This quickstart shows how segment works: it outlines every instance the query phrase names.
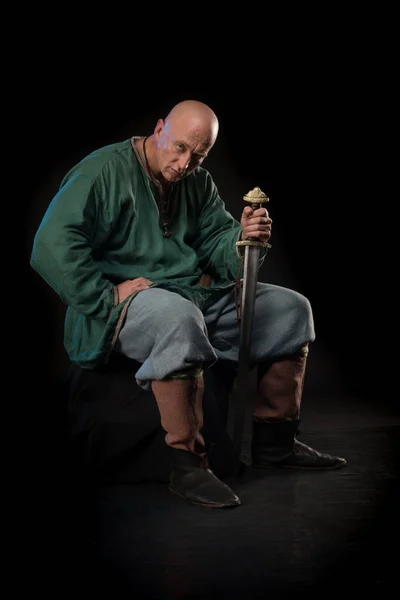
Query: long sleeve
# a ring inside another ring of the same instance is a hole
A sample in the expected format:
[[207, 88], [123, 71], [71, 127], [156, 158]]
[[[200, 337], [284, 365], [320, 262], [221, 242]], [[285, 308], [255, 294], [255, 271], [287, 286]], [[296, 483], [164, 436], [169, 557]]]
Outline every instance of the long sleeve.
[[212, 273], [217, 280], [230, 281], [235, 278], [240, 259], [235, 246], [240, 237], [241, 229], [240, 223], [227, 211], [215, 185], [210, 176], [206, 180], [205, 198], [207, 198], [200, 216], [199, 229], [199, 234], [194, 245], [204, 272]]
[[114, 305], [114, 285], [103, 277], [94, 260], [92, 252], [95, 232], [99, 227], [97, 202], [93, 181], [77, 172], [66, 178], [58, 192], [50, 204], [39, 227], [34, 239], [30, 265], [55, 291], [66, 304], [85, 316], [96, 319], [105, 319]]

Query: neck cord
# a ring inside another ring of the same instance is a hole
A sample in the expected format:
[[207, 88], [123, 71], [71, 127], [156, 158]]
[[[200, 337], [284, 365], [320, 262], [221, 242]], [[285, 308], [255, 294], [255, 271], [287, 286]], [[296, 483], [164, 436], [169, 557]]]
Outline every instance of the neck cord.
[[147, 170], [151, 180], [155, 186], [157, 191], [157, 202], [159, 209], [161, 217], [161, 223], [163, 230], [163, 234], [165, 238], [169, 238], [172, 234], [168, 230], [169, 223], [168, 221], [170, 214], [170, 210], [172, 194], [174, 190], [174, 185], [166, 192], [166, 197], [163, 198], [164, 194], [162, 190], [161, 184], [156, 180], [150, 168], [147, 156], [146, 151], [145, 145], [148, 138], [145, 136], [143, 143], [143, 153], [145, 160]]

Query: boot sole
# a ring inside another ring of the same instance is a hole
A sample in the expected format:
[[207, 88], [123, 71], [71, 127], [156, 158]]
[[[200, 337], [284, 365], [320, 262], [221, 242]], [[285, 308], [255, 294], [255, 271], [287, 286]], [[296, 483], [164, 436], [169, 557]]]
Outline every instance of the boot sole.
[[259, 465], [252, 465], [253, 468], [260, 469], [271, 469], [269, 468], [276, 469], [291, 469], [311, 471], [320, 471], [335, 470], [343, 467], [347, 465], [347, 462], [343, 463], [332, 466], [326, 467], [305, 467], [293, 465], [267, 465], [263, 466]]
[[178, 492], [173, 489], [174, 488], [169, 487], [169, 490], [176, 495], [183, 499], [187, 502], [194, 505], [209, 508], [233, 508], [241, 505], [241, 504], [240, 500], [238, 503], [232, 504], [227, 504], [219, 503], [209, 504], [198, 502], [191, 500], [190, 500]]

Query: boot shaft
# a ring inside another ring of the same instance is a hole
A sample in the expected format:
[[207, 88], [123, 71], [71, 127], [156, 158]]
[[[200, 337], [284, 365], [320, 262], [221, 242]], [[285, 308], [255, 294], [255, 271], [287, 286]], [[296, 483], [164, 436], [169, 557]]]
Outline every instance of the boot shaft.
[[260, 365], [259, 369], [258, 384], [254, 413], [255, 417], [261, 419], [268, 419], [291, 420], [299, 418], [303, 391], [308, 350], [306, 346], [300, 349], [300, 351], [293, 355], [274, 362], [268, 365]]
[[202, 372], [200, 375], [183, 378], [173, 378], [166, 380], [152, 382], [152, 390], [160, 412], [161, 424], [166, 433], [166, 442], [168, 446], [184, 450], [201, 453], [205, 451], [204, 440], [200, 432], [203, 426], [203, 404], [204, 382]]

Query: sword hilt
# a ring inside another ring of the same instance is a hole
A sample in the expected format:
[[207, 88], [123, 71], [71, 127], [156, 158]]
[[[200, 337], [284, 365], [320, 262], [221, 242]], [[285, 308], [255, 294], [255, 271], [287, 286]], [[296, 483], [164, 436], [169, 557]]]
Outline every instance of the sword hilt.
[[[259, 187], [255, 187], [255, 188], [247, 193], [243, 198], [244, 201], [250, 204], [252, 209], [256, 210], [262, 207], [265, 203], [269, 202], [269, 198]], [[262, 242], [257, 238], [250, 237], [245, 240], [241, 240], [235, 244], [238, 246], [253, 245], [265, 247], [270, 248], [270, 244]]]

